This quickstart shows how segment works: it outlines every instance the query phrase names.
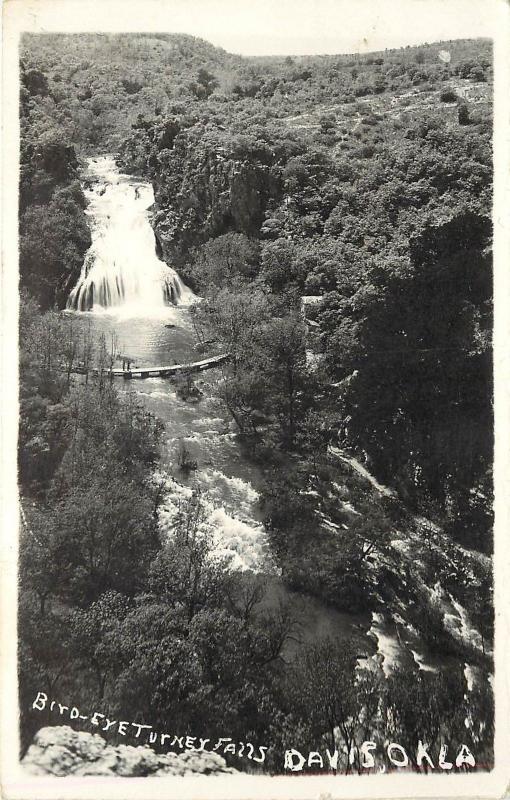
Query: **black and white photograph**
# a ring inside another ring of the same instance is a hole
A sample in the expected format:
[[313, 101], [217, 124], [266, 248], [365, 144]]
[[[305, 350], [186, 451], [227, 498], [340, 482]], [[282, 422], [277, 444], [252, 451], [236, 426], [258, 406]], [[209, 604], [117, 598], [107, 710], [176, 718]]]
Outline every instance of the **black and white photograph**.
[[486, 0], [340, 0], [103, 2], [7, 0], [4, 6], [4, 175], [4, 271], [3, 556], [5, 576], [3, 683], [6, 702], [2, 733], [12, 753], [2, 778], [6, 798], [118, 797], [368, 797], [378, 787], [381, 797], [503, 796], [507, 772], [508, 544], [508, 430], [494, 417], [508, 415], [508, 393], [499, 401], [494, 388], [508, 364], [505, 308], [493, 309], [505, 301], [508, 252], [496, 244], [508, 231], [508, 205], [495, 211], [494, 178], [503, 196], [508, 165], [494, 169], [506, 113], [498, 115], [498, 53], [508, 46], [509, 3]]

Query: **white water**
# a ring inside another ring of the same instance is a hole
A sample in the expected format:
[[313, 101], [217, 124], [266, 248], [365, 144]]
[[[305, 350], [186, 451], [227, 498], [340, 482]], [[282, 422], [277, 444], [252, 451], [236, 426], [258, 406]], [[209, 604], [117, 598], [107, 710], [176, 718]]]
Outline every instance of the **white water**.
[[[205, 515], [204, 521], [198, 532], [210, 538], [213, 555], [227, 557], [231, 567], [242, 571], [247, 570], [255, 572], [273, 572], [265, 532], [261, 524], [250, 518], [250, 505], [254, 491], [251, 486], [236, 478], [231, 479], [216, 471], [220, 479], [220, 484], [238, 483], [238, 502], [230, 508], [228, 495], [223, 495], [218, 491], [206, 491], [202, 498]], [[192, 495], [192, 487], [181, 484], [166, 474], [165, 479], [165, 498], [159, 512], [159, 520], [162, 531], [171, 537], [176, 517], [181, 502]], [[208, 471], [196, 481], [196, 486], [201, 488], [208, 483], [204, 478]], [[239, 519], [239, 515], [244, 511], [246, 519]]]
[[358, 460], [353, 457], [348, 455], [338, 447], [330, 446], [329, 448], [329, 452], [348, 464], [363, 477], [370, 482], [379, 493], [387, 497], [395, 497], [395, 493], [394, 490], [380, 484], [376, 479]]
[[91, 186], [85, 192], [89, 204], [86, 212], [90, 218], [92, 245], [87, 253], [78, 283], [69, 296], [67, 308], [79, 311], [116, 311], [128, 316], [153, 316], [165, 311], [169, 305], [187, 305], [195, 299], [193, 293], [185, 286], [176, 272], [157, 258], [154, 233], [149, 222], [148, 210], [154, 201], [153, 186], [120, 173], [113, 158], [104, 156], [89, 160], [87, 176]]

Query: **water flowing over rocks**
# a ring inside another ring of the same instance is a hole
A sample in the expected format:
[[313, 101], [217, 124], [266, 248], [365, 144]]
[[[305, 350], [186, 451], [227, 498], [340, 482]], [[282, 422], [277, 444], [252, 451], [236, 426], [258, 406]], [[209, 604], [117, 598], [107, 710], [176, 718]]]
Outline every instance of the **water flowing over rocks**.
[[[266, 534], [262, 524], [255, 521], [250, 515], [250, 505], [259, 497], [254, 489], [239, 478], [229, 478], [216, 470], [203, 470], [200, 475], [200, 483], [206, 490], [202, 498], [206, 518], [199, 528], [199, 534], [210, 537], [215, 555], [228, 559], [231, 568], [246, 571], [259, 572], [263, 571], [274, 573], [274, 568], [270, 555]], [[191, 487], [183, 485], [167, 475], [160, 474], [160, 478], [164, 480], [165, 488], [165, 498], [159, 511], [159, 519], [160, 527], [164, 535], [171, 537], [175, 520], [182, 501], [190, 498], [192, 494]], [[236, 515], [231, 510], [232, 506], [236, 508]]]
[[42, 728], [37, 733], [32, 744], [21, 762], [22, 767], [32, 775], [75, 776], [159, 777], [168, 775], [177, 776], [187, 776], [201, 774], [211, 775], [215, 774], [236, 773], [235, 769], [228, 767], [224, 759], [216, 753], [186, 751], [181, 754], [170, 753], [158, 754], [148, 746], [110, 745], [99, 735], [85, 732], [77, 732], [68, 726]]
[[154, 197], [151, 185], [120, 173], [112, 157], [103, 156], [89, 160], [88, 171], [90, 178], [85, 180], [86, 193], [89, 204], [87, 212], [91, 222], [92, 244], [86, 255], [80, 277], [68, 300], [67, 309], [82, 311], [116, 308], [126, 308], [149, 315], [170, 305], [187, 305], [195, 299], [193, 294], [184, 284], [175, 270], [159, 259], [156, 253], [156, 241], [149, 221], [148, 210], [153, 205]]

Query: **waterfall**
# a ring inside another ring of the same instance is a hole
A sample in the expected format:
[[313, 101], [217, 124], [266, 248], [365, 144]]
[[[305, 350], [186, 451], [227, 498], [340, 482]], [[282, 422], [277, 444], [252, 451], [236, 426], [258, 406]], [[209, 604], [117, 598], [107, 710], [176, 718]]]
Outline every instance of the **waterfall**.
[[148, 216], [148, 209], [154, 202], [152, 186], [119, 172], [114, 159], [106, 156], [89, 160], [87, 176], [85, 180], [85, 193], [89, 202], [86, 213], [90, 217], [92, 244], [86, 255], [79, 280], [68, 297], [67, 309], [79, 311], [123, 310], [133, 314], [152, 315], [170, 305], [187, 305], [196, 298], [181, 280], [177, 272], [160, 260], [156, 255], [155, 238]]

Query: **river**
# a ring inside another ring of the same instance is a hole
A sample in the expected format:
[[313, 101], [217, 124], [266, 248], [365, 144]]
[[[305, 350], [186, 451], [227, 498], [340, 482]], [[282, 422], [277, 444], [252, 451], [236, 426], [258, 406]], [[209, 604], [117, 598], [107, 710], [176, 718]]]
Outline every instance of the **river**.
[[[370, 616], [349, 615], [327, 608], [313, 598], [304, 598], [287, 590], [282, 584], [272, 560], [259, 506], [259, 492], [263, 478], [261, 472], [244, 454], [237, 437], [234, 423], [222, 408], [215, 391], [219, 369], [199, 374], [194, 382], [203, 394], [198, 402], [185, 401], [178, 396], [175, 382], [164, 378], [118, 381], [119, 390], [133, 393], [165, 424], [160, 469], [165, 481], [165, 495], [160, 514], [161, 526], [170, 536], [179, 501], [194, 489], [200, 490], [207, 513], [206, 527], [213, 537], [216, 551], [229, 556], [235, 568], [262, 573], [267, 579], [266, 604], [276, 606], [283, 600], [291, 603], [297, 626], [297, 641], [310, 641], [323, 636], [349, 636], [359, 640], [362, 652], [375, 645], [364, 636], [370, 625]], [[69, 297], [67, 312], [84, 321], [90, 319], [95, 336], [104, 333], [108, 342], [114, 335], [118, 350], [129, 357], [134, 365], [145, 366], [187, 362], [200, 359], [188, 306], [198, 300], [172, 269], [158, 259], [154, 234], [150, 224], [150, 208], [154, 201], [152, 185], [119, 172], [112, 157], [91, 158], [82, 176], [93, 243], [86, 256], [81, 276]], [[187, 475], [177, 465], [176, 450], [182, 440], [198, 466]], [[295, 641], [287, 646], [287, 655], [292, 656], [298, 645]]]
[[[404, 619], [398, 622], [379, 613], [357, 615], [338, 612], [311, 597], [304, 597], [285, 589], [273, 562], [259, 504], [259, 493], [264, 475], [245, 455], [237, 438], [235, 426], [217, 398], [216, 387], [221, 370], [215, 369], [198, 375], [195, 383], [202, 393], [199, 401], [189, 402], [178, 396], [176, 382], [166, 378], [117, 380], [122, 392], [131, 392], [165, 424], [159, 469], [166, 488], [160, 514], [161, 529], [170, 537], [179, 503], [195, 489], [200, 490], [206, 512], [204, 527], [212, 537], [216, 551], [229, 557], [234, 568], [260, 573], [267, 578], [266, 605], [276, 608], [281, 601], [290, 603], [296, 622], [295, 639], [288, 643], [284, 654], [291, 659], [301, 644], [327, 636], [354, 639], [365, 658], [359, 661], [387, 675], [395, 665], [406, 665], [434, 671], [439, 665]], [[82, 175], [92, 238], [79, 280], [69, 296], [67, 312], [82, 321], [89, 320], [96, 336], [104, 333], [108, 342], [114, 335], [118, 350], [136, 366], [153, 366], [196, 361], [208, 355], [198, 350], [188, 307], [199, 300], [184, 284], [177, 273], [158, 258], [150, 217], [154, 196], [151, 184], [120, 173], [112, 156], [93, 157]], [[177, 449], [183, 441], [197, 467], [186, 474], [177, 464]]]

